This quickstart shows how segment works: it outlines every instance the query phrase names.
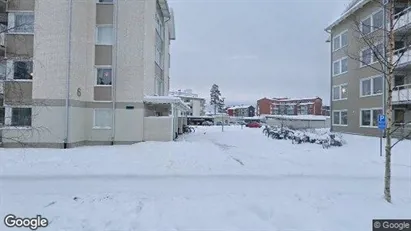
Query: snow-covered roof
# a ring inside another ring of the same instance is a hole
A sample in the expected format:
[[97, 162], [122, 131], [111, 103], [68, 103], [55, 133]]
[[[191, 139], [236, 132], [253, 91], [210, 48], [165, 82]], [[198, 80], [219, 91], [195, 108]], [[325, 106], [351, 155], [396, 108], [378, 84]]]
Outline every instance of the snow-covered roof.
[[240, 105], [242, 106], [237, 106], [229, 107], [228, 109], [232, 110], [239, 109], [245, 109], [251, 107], [251, 105]]
[[298, 101], [304, 101], [311, 100], [313, 101], [319, 98], [320, 97], [315, 96], [317, 97], [311, 97], [297, 98], [293, 98], [281, 99], [275, 101], [282, 102]]
[[327, 31], [330, 30], [337, 25], [343, 21], [349, 16], [355, 12], [366, 4], [372, 0], [352, 0], [352, 1], [346, 8], [342, 14], [330, 25], [326, 28]]
[[304, 120], [321, 121], [325, 121], [327, 118], [331, 118], [327, 116], [313, 115], [267, 115], [264, 117], [269, 118], [287, 119], [292, 120]]
[[144, 96], [144, 100], [143, 98], [144, 103], [159, 104], [175, 104], [183, 111], [190, 111], [190, 109], [179, 97], [169, 96]]

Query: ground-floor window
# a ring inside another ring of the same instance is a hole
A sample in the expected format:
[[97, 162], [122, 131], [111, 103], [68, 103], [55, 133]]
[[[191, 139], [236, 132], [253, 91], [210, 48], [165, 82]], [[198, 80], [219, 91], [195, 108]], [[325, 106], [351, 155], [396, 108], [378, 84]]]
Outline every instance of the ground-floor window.
[[342, 126], [348, 125], [347, 112], [347, 110], [333, 110], [333, 114], [332, 119], [333, 125]]
[[[398, 109], [394, 110], [394, 118], [395, 124], [404, 124], [405, 122], [405, 110], [403, 109]], [[408, 120], [407, 122], [409, 122]]]
[[11, 124], [9, 125], [16, 127], [28, 127], [32, 126], [32, 109], [30, 108], [11, 108]]
[[373, 108], [371, 109], [361, 109], [360, 114], [360, 126], [365, 127], [377, 127], [378, 125], [378, 115], [383, 113], [381, 108]]
[[94, 109], [94, 123], [93, 127], [95, 128], [106, 129], [110, 129], [112, 124], [112, 109]]

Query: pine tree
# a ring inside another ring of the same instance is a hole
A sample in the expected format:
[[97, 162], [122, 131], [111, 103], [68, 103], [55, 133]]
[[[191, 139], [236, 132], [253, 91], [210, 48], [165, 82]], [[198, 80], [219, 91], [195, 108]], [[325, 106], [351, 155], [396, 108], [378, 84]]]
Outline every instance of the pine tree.
[[217, 84], [213, 84], [210, 91], [210, 105], [214, 106], [214, 115], [216, 115], [217, 111], [221, 106], [221, 93]]

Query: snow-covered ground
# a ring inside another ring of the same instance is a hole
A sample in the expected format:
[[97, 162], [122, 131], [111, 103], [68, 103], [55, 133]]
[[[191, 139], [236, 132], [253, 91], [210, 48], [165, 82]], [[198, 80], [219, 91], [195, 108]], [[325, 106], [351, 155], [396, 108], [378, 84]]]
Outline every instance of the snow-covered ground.
[[[183, 136], [178, 142], [147, 142], [129, 146], [87, 147], [65, 150], [41, 149], [0, 149], [0, 217], [12, 213], [20, 217], [31, 217], [40, 214], [52, 221], [49, 227], [40, 230], [61, 231], [192, 230], [313, 230], [317, 231], [326, 230], [371, 230], [371, 220], [377, 218], [411, 218], [411, 141], [404, 141], [395, 147], [393, 157], [393, 180], [392, 184], [393, 204], [388, 204], [382, 200], [384, 160], [379, 154], [379, 138], [344, 135], [347, 145], [339, 148], [322, 149], [320, 145], [312, 144], [293, 145], [290, 141], [273, 140], [263, 136], [261, 130], [231, 126], [222, 131], [220, 127], [199, 127], [195, 133]], [[4, 229], [1, 223], [0, 230]]]

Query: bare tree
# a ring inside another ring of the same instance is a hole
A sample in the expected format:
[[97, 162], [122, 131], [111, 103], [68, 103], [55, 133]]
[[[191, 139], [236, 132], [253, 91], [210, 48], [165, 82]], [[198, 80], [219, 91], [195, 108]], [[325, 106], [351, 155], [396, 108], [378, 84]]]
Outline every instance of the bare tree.
[[[345, 49], [346, 54], [349, 58], [358, 62], [361, 67], [367, 67], [383, 76], [383, 93], [385, 90], [384, 111], [387, 121], [384, 134], [386, 138], [385, 149], [385, 166], [384, 189], [384, 197], [387, 202], [391, 203], [391, 162], [392, 148], [403, 140], [411, 137], [411, 130], [404, 134], [398, 135], [398, 139], [394, 142], [392, 141], [393, 137], [400, 127], [396, 126], [396, 122], [393, 118], [393, 93], [395, 89], [395, 73], [400, 64], [401, 59], [407, 50], [407, 46], [400, 49], [395, 44], [401, 42], [408, 45], [411, 32], [408, 28], [399, 34], [396, 32], [402, 13], [395, 13], [395, 7], [398, 1], [392, 0], [373, 0], [368, 4], [374, 4], [381, 10], [376, 17], [381, 16], [382, 23], [372, 23], [364, 20], [354, 17], [354, 42], [364, 49], [356, 52]], [[404, 121], [404, 124], [409, 124], [411, 121]], [[370, 123], [374, 122], [372, 117]]]

